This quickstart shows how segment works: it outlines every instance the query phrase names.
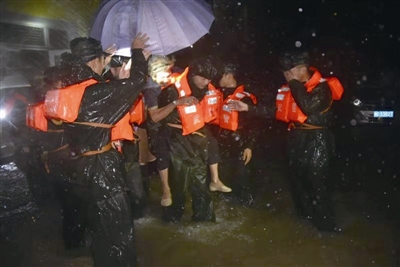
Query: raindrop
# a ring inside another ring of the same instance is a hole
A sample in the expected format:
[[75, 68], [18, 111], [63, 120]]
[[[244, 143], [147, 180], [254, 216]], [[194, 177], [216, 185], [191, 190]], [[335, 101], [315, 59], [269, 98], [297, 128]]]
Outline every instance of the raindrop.
[[330, 74], [333, 75], [333, 72], [331, 70]]
[[295, 44], [296, 47], [301, 47], [302, 45], [303, 44], [299, 41], [296, 41]]
[[238, 2], [238, 6], [241, 6], [241, 2]]
[[313, 36], [311, 37], [315, 37], [316, 35], [317, 34], [313, 32], [311, 35]]
[[382, 173], [382, 170], [380, 169], [377, 170], [378, 173]]
[[299, 12], [303, 12], [303, 9], [301, 8], [298, 9]]
[[325, 53], [322, 53], [321, 56], [325, 56]]

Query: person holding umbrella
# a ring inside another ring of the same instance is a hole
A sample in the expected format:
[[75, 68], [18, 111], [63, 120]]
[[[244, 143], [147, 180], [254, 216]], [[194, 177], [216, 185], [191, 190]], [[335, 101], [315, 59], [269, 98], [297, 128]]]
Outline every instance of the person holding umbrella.
[[111, 129], [122, 117], [128, 113], [146, 81], [147, 71], [147, 59], [151, 54], [145, 50], [148, 39], [146, 34], [139, 33], [133, 41], [131, 46], [132, 52], [132, 60], [136, 63], [129, 69], [124, 64], [119, 74], [120, 79], [107, 82], [102, 76], [103, 71], [115, 50], [104, 52], [99, 41], [89, 37], [81, 37], [73, 39], [70, 43], [71, 53], [69, 60], [61, 63], [62, 67], [68, 69], [67, 74], [61, 80], [63, 87], [79, 84], [91, 79], [96, 82], [86, 87], [83, 94], [76, 120], [69, 123], [63, 123], [67, 140], [73, 157], [65, 162], [65, 169], [72, 182], [71, 187], [80, 199], [89, 203], [86, 214], [93, 240], [92, 249], [94, 266], [136, 266], [136, 253], [134, 241], [134, 227], [132, 213], [126, 190], [124, 167], [121, 154], [111, 146]]

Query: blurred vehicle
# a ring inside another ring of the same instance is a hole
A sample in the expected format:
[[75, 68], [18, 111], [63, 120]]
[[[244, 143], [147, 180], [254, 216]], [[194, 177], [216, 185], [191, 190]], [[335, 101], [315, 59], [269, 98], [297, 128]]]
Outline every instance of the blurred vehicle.
[[368, 125], [372, 126], [386, 126], [397, 125], [400, 119], [399, 114], [399, 109], [400, 100], [397, 92], [400, 88], [386, 85], [381, 82], [375, 83], [356, 84], [351, 88], [345, 88], [345, 94], [342, 100], [333, 104], [334, 111], [335, 117], [336, 115], [335, 125], [344, 128]]
[[354, 126], [368, 124], [382, 124], [389, 125], [393, 124], [395, 119], [396, 113], [394, 105], [394, 101], [387, 101], [383, 98], [370, 100], [362, 100], [359, 98], [355, 98], [354, 100], [350, 101], [352, 108], [350, 122], [349, 120], [350, 125]]

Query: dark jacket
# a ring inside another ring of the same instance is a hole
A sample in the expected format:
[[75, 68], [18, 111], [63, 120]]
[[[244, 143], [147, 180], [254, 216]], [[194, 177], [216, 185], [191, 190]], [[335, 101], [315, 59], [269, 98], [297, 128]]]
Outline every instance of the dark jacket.
[[327, 127], [331, 126], [332, 116], [332, 111], [330, 110], [330, 106], [332, 102], [332, 94], [327, 82], [323, 82], [319, 84], [309, 93], [307, 93], [307, 90], [303, 83], [294, 79], [289, 82], [289, 87], [291, 91], [293, 97], [297, 105], [304, 114], [309, 118], [304, 122], [313, 125]]
[[[91, 78], [97, 79], [98, 83], [87, 87], [83, 96], [77, 120], [77, 122], [91, 122], [114, 125], [129, 111], [135, 100], [141, 92], [142, 88], [146, 81], [147, 71], [147, 66], [146, 61], [140, 50], [132, 50], [132, 57], [134, 64], [132, 65], [130, 78], [106, 82], [103, 78], [92, 71], [91, 68], [84, 64], [75, 63], [70, 66], [70, 74], [62, 79], [64, 86], [75, 84]], [[65, 125], [65, 132], [68, 139], [68, 143], [76, 154], [80, 154], [88, 151], [99, 150], [110, 142], [110, 129], [105, 128], [86, 126], [69, 123]]]

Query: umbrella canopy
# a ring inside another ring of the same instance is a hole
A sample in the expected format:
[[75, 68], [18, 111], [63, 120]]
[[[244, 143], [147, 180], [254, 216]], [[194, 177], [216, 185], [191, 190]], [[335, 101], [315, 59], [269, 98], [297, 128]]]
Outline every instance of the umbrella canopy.
[[140, 32], [145, 33], [151, 38], [148, 42], [150, 51], [154, 54], [167, 55], [192, 45], [203, 36], [208, 33], [214, 19], [214, 16], [210, 6], [202, 0], [111, 0], [107, 0], [102, 2], [101, 6], [91, 29], [90, 36], [101, 41], [104, 49], [113, 44], [118, 46], [117, 55], [126, 56], [130, 56], [130, 50], [132, 39]]

